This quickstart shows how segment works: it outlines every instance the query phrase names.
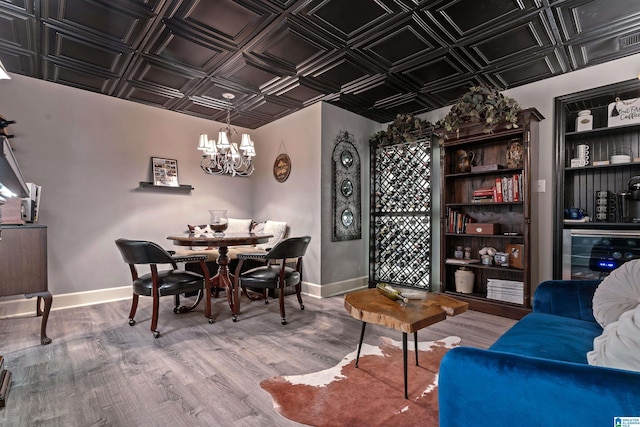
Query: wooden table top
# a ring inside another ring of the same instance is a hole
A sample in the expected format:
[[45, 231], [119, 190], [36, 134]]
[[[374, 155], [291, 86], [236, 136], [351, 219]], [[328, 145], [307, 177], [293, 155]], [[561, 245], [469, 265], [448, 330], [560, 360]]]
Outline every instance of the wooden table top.
[[345, 295], [344, 305], [347, 311], [355, 318], [364, 322], [377, 324], [392, 328], [407, 333], [412, 333], [432, 324], [439, 322], [445, 319], [447, 315], [453, 316], [465, 312], [469, 304], [444, 295], [425, 292], [425, 300], [410, 300], [406, 304], [391, 299], [381, 294], [377, 289], [373, 288], [349, 293]]
[[273, 235], [269, 234], [247, 233], [228, 233], [217, 235], [210, 233], [192, 233], [188, 234], [168, 236], [167, 239], [172, 240], [175, 245], [180, 246], [208, 246], [217, 247], [224, 246], [247, 245], [262, 243], [266, 243]]

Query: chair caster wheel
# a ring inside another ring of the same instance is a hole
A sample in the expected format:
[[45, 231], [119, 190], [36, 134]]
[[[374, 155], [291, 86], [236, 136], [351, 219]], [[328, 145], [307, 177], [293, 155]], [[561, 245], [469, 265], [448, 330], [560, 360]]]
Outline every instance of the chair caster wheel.
[[178, 314], [180, 312], [180, 308], [178, 307], [174, 307], [173, 310], [174, 314]]
[[265, 299], [265, 304], [268, 304], [269, 303], [268, 299]]
[[286, 319], [284, 318], [281, 319], [281, 324], [284, 325], [288, 324], [287, 323]]
[[302, 304], [300, 304], [300, 309], [303, 310], [304, 310], [304, 305]]
[[213, 324], [214, 323], [214, 319], [213, 318], [209, 318], [208, 321], [209, 324]]
[[157, 331], [153, 331], [153, 336], [154, 338], [158, 338], [160, 335], [159, 331], [155, 330]]
[[129, 319], [128, 323], [130, 326], [134, 326], [136, 323], [137, 322], [133, 319]]
[[237, 322], [238, 321], [238, 317], [237, 315], [233, 315], [232, 318], [233, 322]]

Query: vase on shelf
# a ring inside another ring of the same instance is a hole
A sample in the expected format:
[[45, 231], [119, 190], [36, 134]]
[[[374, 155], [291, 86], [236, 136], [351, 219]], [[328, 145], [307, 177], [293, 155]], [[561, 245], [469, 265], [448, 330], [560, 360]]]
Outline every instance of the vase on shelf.
[[460, 267], [454, 274], [455, 278], [455, 282], [456, 292], [462, 293], [469, 294], [473, 292], [474, 283], [475, 279], [475, 274], [466, 267]]

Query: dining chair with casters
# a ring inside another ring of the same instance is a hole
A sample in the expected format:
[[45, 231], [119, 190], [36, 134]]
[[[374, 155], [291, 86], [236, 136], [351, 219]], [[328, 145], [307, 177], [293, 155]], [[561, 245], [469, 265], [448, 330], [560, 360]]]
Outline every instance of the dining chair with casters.
[[[266, 253], [243, 253], [238, 255], [239, 262], [236, 268], [234, 283], [234, 289], [235, 295], [234, 299], [233, 320], [235, 322], [239, 313], [239, 292], [241, 287], [246, 293], [247, 289], [262, 293], [262, 298], [268, 303], [267, 293], [269, 289], [277, 290], [280, 308], [281, 324], [286, 325], [284, 300], [285, 288], [295, 286], [295, 290], [301, 311], [304, 310], [301, 294], [302, 272], [303, 257], [311, 239], [310, 235], [300, 237], [293, 237], [282, 240]], [[261, 260], [266, 264], [242, 272], [243, 264], [248, 260]]]
[[[129, 325], [132, 326], [136, 323], [134, 319], [140, 295], [153, 297], [153, 308], [152, 319], [150, 328], [154, 337], [158, 338], [160, 334], [157, 328], [160, 296], [174, 295], [175, 300], [174, 313], [183, 313], [193, 310], [198, 304], [202, 298], [202, 292], [205, 292], [205, 316], [210, 323], [214, 323], [211, 314], [211, 293], [209, 277], [206, 268], [204, 275], [179, 269], [176, 263], [191, 262], [204, 262], [206, 255], [173, 256], [167, 251], [153, 242], [141, 240], [132, 240], [121, 238], [115, 241], [125, 263], [129, 265], [132, 278], [133, 294], [132, 304], [129, 316]], [[193, 305], [189, 307], [180, 307], [180, 294], [199, 292], [198, 297]], [[138, 274], [138, 265], [148, 265], [151, 271], [143, 275]], [[170, 269], [159, 270], [158, 266], [171, 265]]]

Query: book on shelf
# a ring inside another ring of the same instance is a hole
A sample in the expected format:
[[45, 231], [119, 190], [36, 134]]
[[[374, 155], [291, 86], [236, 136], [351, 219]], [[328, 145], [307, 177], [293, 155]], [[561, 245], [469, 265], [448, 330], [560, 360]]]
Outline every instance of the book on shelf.
[[471, 264], [480, 263], [480, 259], [465, 259], [451, 258], [447, 258], [445, 262], [446, 264], [461, 265], [466, 265]]
[[514, 174], [509, 177], [496, 178], [496, 190], [494, 196], [495, 202], [518, 202], [522, 200], [522, 174]]
[[468, 223], [473, 222], [473, 218], [472, 218], [464, 212], [460, 212], [450, 208], [447, 208], [447, 229], [449, 233], [464, 234]]
[[473, 203], [494, 203], [494, 197], [492, 196], [474, 196], [471, 201]]

